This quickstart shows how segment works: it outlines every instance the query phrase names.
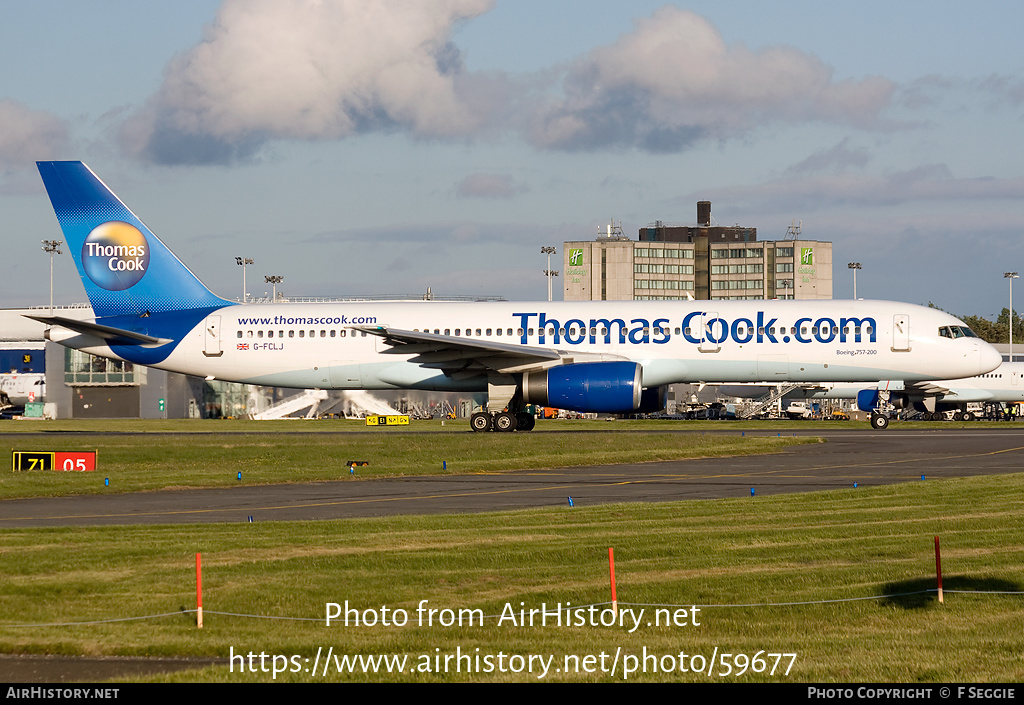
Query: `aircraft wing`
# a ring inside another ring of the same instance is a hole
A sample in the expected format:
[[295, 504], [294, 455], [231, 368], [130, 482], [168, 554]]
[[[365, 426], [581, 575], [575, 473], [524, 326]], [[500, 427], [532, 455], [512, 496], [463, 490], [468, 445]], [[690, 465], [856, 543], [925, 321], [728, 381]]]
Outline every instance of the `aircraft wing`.
[[950, 394], [950, 388], [942, 386], [934, 382], [925, 381], [906, 383], [906, 390], [912, 394], [916, 393], [926, 397], [940, 397]]
[[429, 368], [439, 369], [452, 376], [474, 376], [490, 371], [506, 374], [511, 374], [543, 369], [561, 364], [605, 360], [627, 360], [623, 356], [586, 353], [549, 348], [497, 342], [469, 337], [458, 337], [424, 332], [396, 329], [385, 326], [351, 326], [351, 328], [381, 337], [390, 348], [387, 353], [413, 356], [410, 362]]

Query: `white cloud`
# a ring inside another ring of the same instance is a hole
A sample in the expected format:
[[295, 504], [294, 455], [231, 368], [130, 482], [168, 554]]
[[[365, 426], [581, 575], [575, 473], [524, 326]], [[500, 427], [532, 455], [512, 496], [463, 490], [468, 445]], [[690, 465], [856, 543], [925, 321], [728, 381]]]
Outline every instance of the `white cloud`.
[[6, 170], [23, 168], [32, 166], [36, 160], [51, 159], [60, 156], [66, 146], [68, 138], [67, 128], [62, 121], [46, 112], [33, 110], [13, 100], [5, 99], [0, 101], [0, 167]]
[[610, 46], [598, 48], [572, 67], [564, 83], [564, 97], [548, 104], [535, 119], [531, 139], [540, 146], [562, 149], [589, 149], [611, 145], [636, 146], [652, 151], [676, 152], [702, 139], [736, 137], [770, 121], [800, 122], [823, 121], [866, 127], [880, 125], [879, 113], [891, 103], [894, 84], [883, 78], [834, 81], [832, 69], [815, 57], [792, 47], [776, 46], [753, 51], [741, 45], [728, 46], [712, 24], [690, 12], [666, 6], [650, 17], [637, 21], [635, 29]]
[[811, 155], [800, 162], [788, 168], [787, 172], [792, 174], [809, 173], [824, 171], [841, 172], [852, 167], [863, 168], [869, 162], [869, 155], [866, 149], [850, 149], [848, 139], [845, 139], [831, 149], [819, 151]]
[[537, 148], [563, 150], [635, 147], [654, 152], [677, 152], [701, 140], [735, 138], [772, 122], [803, 123], [821, 121], [864, 128], [882, 126], [881, 112], [891, 104], [895, 86], [885, 78], [835, 80], [832, 69], [814, 56], [788, 46], [773, 46], [755, 50], [727, 44], [708, 20], [668, 5], [643, 20], [611, 46], [597, 48], [565, 69], [558, 67], [531, 77], [467, 72], [452, 38], [458, 25], [490, 10], [494, 0], [438, 0], [428, 3], [399, 0], [309, 0], [283, 3], [275, 0], [226, 0], [202, 41], [167, 65], [162, 86], [146, 105], [123, 124], [120, 139], [129, 154], [158, 163], [224, 163], [251, 156], [272, 140], [335, 140], [370, 131], [402, 132], [419, 139], [462, 139], [519, 130]]
[[879, 175], [858, 173], [840, 173], [791, 176], [752, 186], [712, 189], [709, 197], [713, 200], [743, 205], [744, 210], [761, 211], [781, 208], [815, 210], [838, 205], [874, 206], [929, 202], [971, 202], [985, 200], [1018, 200], [1024, 198], [1024, 178], [994, 178], [990, 177], [956, 178], [946, 164], [929, 164], [911, 169]]
[[250, 155], [269, 139], [336, 140], [362, 131], [400, 129], [421, 137], [454, 137], [475, 131], [487, 106], [465, 92], [472, 79], [464, 75], [460, 54], [449, 39], [456, 24], [489, 10], [493, 0], [441, 0], [425, 3], [396, 0], [348, 0], [288, 2], [273, 0], [227, 0], [201, 43], [174, 60], [166, 69], [163, 85], [147, 106], [123, 125], [122, 143], [130, 152], [163, 163], [223, 162]]
[[516, 183], [510, 175], [500, 174], [488, 174], [478, 173], [468, 176], [457, 184], [456, 189], [457, 194], [461, 197], [492, 198], [510, 198], [527, 190], [524, 185]]

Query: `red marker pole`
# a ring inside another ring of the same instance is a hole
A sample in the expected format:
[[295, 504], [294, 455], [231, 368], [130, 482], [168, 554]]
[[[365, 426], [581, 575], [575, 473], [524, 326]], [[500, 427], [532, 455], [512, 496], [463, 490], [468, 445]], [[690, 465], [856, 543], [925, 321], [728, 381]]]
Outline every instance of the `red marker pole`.
[[202, 588], [201, 565], [201, 553], [196, 552], [196, 581], [197, 603], [197, 620], [198, 628], [203, 628]]
[[939, 537], [935, 536], [934, 540], [935, 546], [936, 573], [937, 575], [938, 600], [941, 605], [944, 602], [943, 595], [940, 549]]
[[617, 607], [616, 586], [614, 562], [614, 555], [613, 548], [609, 546], [608, 553], [609, 558], [610, 578], [613, 613], [617, 620]]

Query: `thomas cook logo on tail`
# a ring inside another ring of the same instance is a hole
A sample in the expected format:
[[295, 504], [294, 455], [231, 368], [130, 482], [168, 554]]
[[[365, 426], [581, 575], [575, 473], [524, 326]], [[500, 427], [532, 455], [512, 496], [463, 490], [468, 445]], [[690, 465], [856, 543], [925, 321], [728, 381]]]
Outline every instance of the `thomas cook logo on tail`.
[[91, 231], [84, 243], [82, 253], [82, 261], [85, 272], [94, 283], [104, 289], [112, 291], [120, 291], [130, 288], [140, 281], [148, 269], [150, 258], [149, 245], [141, 231], [128, 223], [117, 221], [111, 221], [100, 225]]

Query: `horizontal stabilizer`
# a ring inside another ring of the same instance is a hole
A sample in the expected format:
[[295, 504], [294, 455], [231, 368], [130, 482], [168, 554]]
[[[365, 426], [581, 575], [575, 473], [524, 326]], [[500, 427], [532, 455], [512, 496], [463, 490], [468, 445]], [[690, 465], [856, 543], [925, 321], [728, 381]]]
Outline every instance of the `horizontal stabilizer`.
[[166, 344], [174, 341], [170, 339], [156, 337], [145, 334], [91, 322], [57, 316], [44, 316], [26, 315], [25, 317], [36, 320], [48, 325], [56, 325], [86, 335], [97, 337], [113, 345], [130, 345], [157, 346]]

